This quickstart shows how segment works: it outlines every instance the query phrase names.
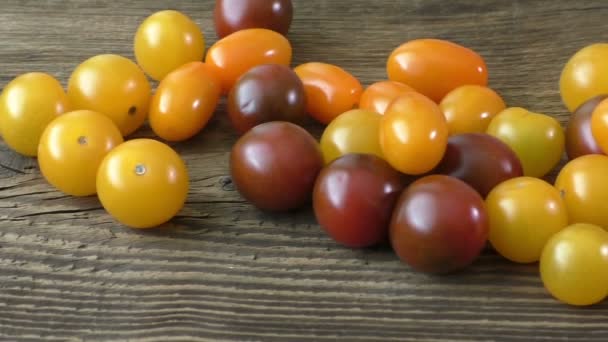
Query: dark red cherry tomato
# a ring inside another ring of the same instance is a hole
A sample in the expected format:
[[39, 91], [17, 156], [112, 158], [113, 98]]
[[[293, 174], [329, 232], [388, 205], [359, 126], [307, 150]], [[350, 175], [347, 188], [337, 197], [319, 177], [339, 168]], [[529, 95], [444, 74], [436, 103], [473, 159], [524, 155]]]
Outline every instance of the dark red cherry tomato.
[[372, 154], [348, 154], [335, 160], [322, 170], [317, 179], [313, 194], [313, 205], [316, 218], [324, 230], [337, 242], [349, 247], [357, 248], [375, 245], [386, 240], [388, 233], [388, 226], [395, 203], [404, 186], [404, 178], [384, 160]]
[[584, 155], [591, 154], [603, 154], [603, 153], [592, 133], [591, 126], [591, 118], [594, 110], [602, 100], [608, 97], [608, 95], [601, 95], [592, 98], [581, 105], [571, 116], [566, 128], [566, 152], [569, 160], [572, 160]]
[[473, 188], [456, 178], [444, 175], [433, 175], [421, 178], [410, 185], [398, 199], [389, 228], [390, 240], [393, 248], [402, 261], [418, 271], [438, 274], [456, 272], [470, 265], [480, 254], [487, 241], [489, 229], [489, 221], [483, 199]]
[[216, 4], [214, 10], [214, 21], [216, 32], [220, 39], [239, 30], [250, 28], [263, 28], [270, 29], [285, 35], [288, 33], [293, 17], [293, 6], [291, 0], [216, 0]]
[[279, 121], [274, 121], [261, 124], [253, 128], [240, 137], [232, 149], [230, 159], [230, 167], [232, 178], [236, 188], [243, 197], [259, 209], [271, 211], [284, 211], [299, 208], [311, 200], [315, 180], [324, 163], [320, 148], [314, 137], [301, 127], [292, 123]]
[[484, 133], [468, 133], [451, 136], [448, 140], [447, 148], [443, 158], [434, 173], [444, 174], [458, 178], [467, 183], [479, 192], [484, 199], [494, 187], [506, 180], [517, 177], [523, 176], [523, 169], [520, 161], [513, 150], [499, 139]]
[[303, 83], [294, 71], [286, 66], [275, 64], [267, 64], [252, 68], [240, 78], [230, 92], [228, 100], [228, 112], [230, 120], [237, 131], [241, 134], [259, 124], [270, 121], [286, 121], [301, 124], [306, 116], [306, 100]]

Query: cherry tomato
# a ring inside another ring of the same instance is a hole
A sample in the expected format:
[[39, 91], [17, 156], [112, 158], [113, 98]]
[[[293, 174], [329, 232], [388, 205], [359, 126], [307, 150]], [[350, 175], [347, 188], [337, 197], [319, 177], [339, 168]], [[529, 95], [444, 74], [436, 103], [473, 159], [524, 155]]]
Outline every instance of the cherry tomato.
[[143, 21], [138, 28], [134, 37], [134, 52], [137, 62], [150, 77], [158, 81], [162, 80], [168, 73], [189, 62], [202, 61], [205, 50], [205, 38], [203, 33], [196, 23], [189, 17], [182, 13], [174, 10], [164, 10], [152, 14]]
[[216, 0], [214, 11], [214, 22], [217, 35], [221, 38], [240, 30], [252, 28], [264, 28], [273, 30], [284, 35], [288, 33], [293, 17], [293, 6], [291, 0]]
[[608, 43], [597, 43], [586, 46], [578, 51], [568, 60], [563, 69], [560, 78], [560, 93], [563, 102], [571, 112], [593, 97], [603, 94], [608, 94]]
[[413, 175], [419, 175], [429, 172], [439, 164], [446, 150], [448, 137], [448, 128], [445, 118], [437, 105], [425, 96], [415, 92], [410, 92], [393, 101], [381, 119], [379, 135], [382, 152], [388, 162], [396, 169], [406, 174]]
[[570, 117], [566, 130], [566, 150], [569, 160], [572, 160], [584, 155], [591, 154], [604, 154], [593, 135], [591, 127], [591, 121], [592, 113], [600, 102], [608, 97], [608, 95], [601, 95], [592, 98], [579, 107]]
[[530, 263], [539, 261], [542, 250], [549, 238], [567, 226], [568, 220], [566, 206], [559, 193], [552, 185], [538, 178], [526, 177], [519, 177], [505, 181], [492, 190], [485, 201], [490, 221], [489, 240], [496, 251], [509, 260], [520, 263]]
[[570, 305], [583, 306], [599, 303], [608, 295], [608, 233], [598, 226], [587, 224], [576, 224], [568, 227], [553, 236], [547, 243], [542, 253], [540, 264], [540, 270], [541, 278], [546, 289], [557, 299]]
[[15, 151], [21, 154], [32, 157], [36, 156], [40, 138], [45, 128], [55, 117], [68, 111], [70, 107], [68, 99], [59, 81], [49, 74], [36, 72], [21, 74], [6, 85], [0, 96], [0, 132], [6, 144]]
[[96, 112], [85, 110], [81, 110], [63, 114], [52, 121], [46, 128], [40, 140], [38, 151], [38, 162], [41, 173], [50, 184], [66, 194], [74, 196], [87, 196], [96, 194], [96, 179], [98, 168], [106, 154], [124, 141], [118, 127], [106, 116]]
[[489, 227], [487, 214], [483, 200], [475, 190], [465, 183], [453, 177], [442, 175], [432, 175], [421, 178], [410, 185], [400, 196], [395, 207], [389, 228], [391, 244], [400, 259], [416, 270], [429, 273], [450, 273], [461, 270], [475, 261], [486, 244]]
[[142, 138], [128, 141], [118, 146], [109, 152], [100, 165], [97, 177], [97, 186], [98, 196], [104, 208], [119, 222], [129, 227], [142, 229], [156, 227], [170, 220], [181, 210], [185, 203], [189, 188], [189, 177], [185, 163], [177, 153], [167, 145], [155, 140]]
[[604, 154], [608, 151], [608, 99], [603, 99], [605, 100], [601, 101], [592, 113], [591, 120], [591, 129], [593, 137]]
[[372, 84], [363, 91], [359, 101], [359, 108], [376, 112], [380, 114], [384, 114], [390, 103], [400, 96], [415, 90], [407, 85], [398, 82], [390, 81], [381, 81]]
[[217, 73], [221, 78], [223, 93], [227, 95], [236, 82], [242, 75], [255, 66], [265, 64], [278, 64], [288, 66], [290, 65], [292, 56], [292, 48], [290, 42], [282, 35], [272, 30], [257, 28], [245, 29], [231, 34], [217, 41], [209, 50], [206, 55], [205, 62], [216, 69]]
[[306, 97], [303, 84], [295, 72], [287, 66], [275, 64], [266, 64], [252, 68], [240, 78], [230, 92], [227, 105], [229, 118], [237, 131], [242, 134], [258, 124], [270, 121], [287, 121], [302, 125], [306, 116]]
[[567, 163], [560, 171], [556, 179], [555, 186], [561, 193], [567, 208], [570, 223], [586, 223], [598, 225], [608, 229], [608, 183], [606, 177], [608, 174], [608, 156], [602, 155], [587, 155], [578, 158]]
[[313, 206], [316, 218], [323, 229], [337, 242], [346, 246], [354, 248], [369, 247], [385, 241], [388, 235], [388, 227], [396, 201], [404, 187], [404, 181], [400, 173], [395, 170], [385, 161], [373, 155], [352, 153], [337, 159], [322, 170], [316, 181], [313, 194]]
[[449, 41], [437, 39], [416, 39], [407, 42], [396, 48], [390, 55], [387, 62], [387, 73], [389, 79], [407, 84], [436, 102], [440, 102], [444, 96], [457, 87], [468, 84], [486, 86], [488, 82], [488, 72], [485, 62], [481, 56], [471, 49]]
[[328, 124], [336, 117], [340, 114], [354, 108], [358, 103], [363, 90], [361, 83], [352, 75], [345, 70], [335, 65], [317, 62], [309, 62], [298, 66], [294, 69], [303, 82], [307, 98], [307, 111], [313, 118], [323, 124]]
[[170, 73], [161, 81], [151, 101], [149, 119], [152, 130], [160, 137], [168, 141], [181, 141], [189, 139], [201, 131], [206, 125], [213, 114], [220, 99], [221, 89], [219, 78], [210, 67], [201, 62], [192, 62], [182, 66]]
[[495, 137], [481, 133], [467, 133], [451, 136], [448, 140], [447, 148], [442, 160], [433, 173], [444, 174], [461, 179], [478, 191], [484, 199], [492, 189], [499, 184], [509, 179], [523, 176], [523, 169], [517, 156], [510, 147]]
[[531, 112], [523, 108], [511, 107], [503, 111], [493, 118], [488, 127], [487, 133], [500, 139], [513, 149], [521, 161], [525, 176], [542, 177], [549, 173], [560, 161], [565, 149], [565, 134], [559, 122], [554, 117], [538, 113]]
[[290, 122], [274, 121], [257, 125], [240, 137], [232, 149], [230, 157], [230, 168], [233, 181], [237, 190], [243, 197], [259, 209], [267, 211], [287, 211], [301, 207], [311, 201], [314, 184], [317, 176], [323, 166], [323, 158], [317, 142], [314, 137], [303, 128]]
[[358, 153], [373, 154], [383, 159], [383, 156], [379, 140], [379, 130], [381, 117], [378, 113], [366, 110], [358, 109], [354, 109], [340, 115], [329, 124], [325, 129], [321, 137], [320, 142], [321, 148], [325, 162], [328, 163], [348, 153]]
[[151, 86], [143, 71], [132, 61], [122, 56], [111, 54], [93, 56], [80, 64], [72, 73], [68, 82], [68, 96], [75, 110], [92, 110], [109, 116], [119, 128], [124, 136], [128, 136], [142, 126], [148, 114], [148, 110], [151, 93]]
[[489, 124], [495, 115], [506, 109], [505, 101], [495, 91], [487, 87], [476, 85], [465, 85], [454, 89], [445, 96], [440, 103], [440, 107], [446, 118], [451, 135], [466, 133], [485, 133]]

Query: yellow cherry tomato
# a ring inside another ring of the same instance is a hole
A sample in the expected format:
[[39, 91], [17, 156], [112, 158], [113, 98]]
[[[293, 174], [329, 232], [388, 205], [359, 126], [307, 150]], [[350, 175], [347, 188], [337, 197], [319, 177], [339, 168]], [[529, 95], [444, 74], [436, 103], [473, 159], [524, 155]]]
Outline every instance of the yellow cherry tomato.
[[39, 140], [45, 128], [55, 117], [68, 111], [70, 107], [67, 95], [59, 81], [49, 74], [35, 72], [20, 75], [7, 84], [0, 96], [0, 132], [4, 140], [9, 147], [20, 154], [33, 157], [37, 155]]
[[452, 135], [467, 133], [485, 133], [489, 124], [494, 117], [506, 108], [505, 102], [495, 91], [485, 86], [473, 85], [463, 85], [449, 92], [441, 101], [440, 107], [446, 118], [451, 136]]
[[205, 50], [205, 37], [198, 25], [189, 17], [182, 13], [174, 10], [164, 10], [155, 13], [146, 18], [137, 29], [134, 39], [134, 52], [137, 62], [150, 77], [158, 81], [162, 80], [168, 73], [189, 62], [202, 61]]
[[487, 133], [496, 137], [501, 140], [514, 150], [522, 164], [525, 176], [536, 177], [542, 177], [549, 173], [560, 161], [565, 149], [565, 133], [559, 122], [551, 116], [532, 112], [520, 107], [512, 107], [506, 109], [495, 116], [488, 126]]
[[553, 236], [547, 243], [542, 253], [540, 261], [540, 270], [541, 278], [545, 287], [555, 298], [570, 305], [583, 306], [595, 304], [603, 300], [608, 294], [608, 233], [599, 226], [588, 224], [576, 224], [568, 227]]
[[526, 177], [519, 177], [505, 181], [493, 189], [486, 198], [486, 205], [490, 222], [489, 241], [497, 252], [509, 260], [520, 263], [531, 263], [539, 260], [543, 248], [550, 237], [564, 228], [568, 225], [567, 210], [559, 192], [550, 184], [538, 178]]
[[142, 125], [147, 117], [151, 91], [150, 84], [143, 71], [131, 60], [121, 56], [112, 54], [106, 54], [92, 57], [83, 62], [73, 71], [68, 82], [68, 96], [75, 110], [92, 110], [109, 116], [118, 127], [124, 136], [130, 135]]
[[381, 115], [372, 111], [360, 109], [355, 109], [346, 112], [340, 115], [331, 122], [325, 129], [320, 140], [320, 144], [325, 162], [328, 163], [348, 153], [363, 153], [376, 155], [381, 158], [383, 157], [379, 141], [379, 131]]
[[585, 155], [569, 162], [561, 169], [556, 179], [555, 186], [560, 192], [565, 202], [568, 212], [569, 220], [571, 224], [578, 223], [586, 223], [598, 225], [608, 229], [608, 156], [600, 155]]
[[595, 140], [600, 148], [604, 153], [608, 153], [608, 100], [604, 100], [599, 103], [592, 113], [591, 118], [591, 129], [592, 135]]
[[100, 165], [97, 176], [97, 190], [99, 199], [108, 213], [121, 223], [129, 227], [142, 229], [156, 227], [170, 220], [181, 210], [185, 203], [189, 188], [189, 180], [188, 173], [185, 163], [177, 153], [167, 145], [156, 140], [142, 138], [128, 141], [120, 145], [109, 152]]
[[608, 43], [596, 43], [585, 46], [574, 54], [565, 65], [560, 76], [560, 91], [562, 100], [570, 112], [573, 112], [582, 104], [593, 97], [604, 94], [608, 94]]
[[444, 116], [437, 104], [425, 96], [415, 92], [410, 92], [399, 97], [390, 104], [380, 121], [380, 145], [386, 160], [397, 170], [408, 175], [419, 175], [430, 171], [437, 166], [443, 157], [447, 147], [448, 133], [448, 127]]
[[192, 62], [180, 67], [167, 75], [159, 85], [151, 101], [149, 120], [151, 128], [160, 137], [168, 141], [182, 141], [191, 138], [203, 129], [216, 109], [221, 93], [221, 83], [214, 71], [202, 62]]
[[123, 138], [118, 128], [107, 116], [93, 111], [81, 110], [63, 114], [52, 121], [47, 127], [42, 135], [38, 149], [38, 161], [41, 173], [49, 183], [64, 193], [75, 196], [87, 196], [96, 194], [96, 175], [101, 162], [108, 152], [123, 142]]

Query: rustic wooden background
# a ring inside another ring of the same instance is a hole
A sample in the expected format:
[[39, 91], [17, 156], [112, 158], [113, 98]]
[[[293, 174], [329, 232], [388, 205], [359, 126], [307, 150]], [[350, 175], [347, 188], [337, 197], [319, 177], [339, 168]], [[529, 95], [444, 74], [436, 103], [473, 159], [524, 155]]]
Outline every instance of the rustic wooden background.
[[[207, 340], [257, 341], [386, 340], [412, 341], [435, 340], [608, 341], [608, 303], [580, 310], [557, 303], [544, 291], [535, 266], [516, 266], [488, 252], [466, 272], [447, 277], [431, 277], [411, 272], [386, 248], [353, 251], [334, 244], [317, 226], [309, 209], [290, 215], [266, 215], [245, 204], [229, 183], [227, 164], [228, 153], [235, 138], [221, 105], [210, 125], [192, 141], [174, 145], [186, 160], [193, 178], [186, 208], [167, 227], [141, 233], [116, 224], [101, 208], [96, 198], [77, 199], [65, 196], [48, 186], [40, 176], [35, 160], [18, 156], [0, 144], [0, 340], [133, 340], [156, 341]], [[384, 63], [390, 51], [402, 42], [419, 37], [445, 37], [475, 49], [487, 59], [492, 86], [511, 104], [555, 115], [563, 122], [568, 118], [558, 94], [558, 77], [567, 58], [584, 45], [607, 39], [608, 1], [512, 0], [409, 1], [395, 0], [295, 0], [295, 19], [289, 36], [295, 49], [294, 66], [305, 61], [324, 61], [339, 64], [352, 72], [366, 85], [385, 78]], [[27, 70], [52, 72], [65, 84], [71, 70], [84, 59], [99, 53], [117, 53], [132, 57], [132, 37], [139, 22], [156, 10], [172, 8], [186, 12], [202, 26], [210, 44], [216, 40], [212, 24], [212, 0], [0, 0], [0, 86]], [[322, 128], [312, 125], [311, 130], [318, 135]], [[145, 128], [136, 136], [151, 136]]]

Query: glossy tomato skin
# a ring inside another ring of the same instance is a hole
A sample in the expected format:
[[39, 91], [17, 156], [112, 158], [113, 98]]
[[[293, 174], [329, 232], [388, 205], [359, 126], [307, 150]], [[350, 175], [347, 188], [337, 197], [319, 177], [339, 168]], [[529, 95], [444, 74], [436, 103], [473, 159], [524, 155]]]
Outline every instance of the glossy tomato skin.
[[566, 152], [569, 160], [572, 160], [584, 155], [591, 154], [604, 154], [593, 135], [591, 127], [591, 121], [592, 113], [602, 100], [608, 98], [608, 95], [600, 95], [590, 99], [574, 111], [570, 118], [566, 128]]
[[437, 166], [443, 157], [447, 146], [448, 134], [448, 128], [445, 118], [436, 104], [425, 96], [415, 92], [411, 92], [394, 100], [380, 120], [380, 145], [385, 159], [395, 168], [401, 172], [410, 175], [421, 175], [427, 173]]
[[106, 115], [112, 119], [125, 137], [129, 135], [142, 126], [148, 115], [149, 104], [151, 96], [151, 86], [146, 76], [139, 66], [129, 59], [115, 54], [104, 54], [89, 58], [76, 67], [69, 78], [67, 94], [72, 105], [75, 110], [92, 110]]
[[455, 134], [449, 138], [446, 151], [442, 160], [433, 173], [448, 175], [460, 179], [470, 185], [485, 198], [492, 189], [499, 184], [512, 178], [523, 176], [523, 169], [517, 156], [510, 147], [495, 137], [482, 133]]
[[71, 107], [68, 98], [59, 81], [49, 74], [37, 72], [30, 72], [18, 76], [9, 82], [4, 88], [0, 97], [0, 132], [6, 144], [13, 150], [23, 155], [33, 157], [37, 155], [39, 140], [46, 126], [59, 115], [69, 111]]
[[608, 183], [605, 178], [608, 173], [608, 156], [591, 154], [583, 156], [568, 162], [560, 171], [555, 182], [555, 186], [560, 192], [566, 204], [570, 224], [585, 223], [594, 224], [608, 229]]
[[574, 224], [554, 235], [547, 243], [543, 250], [540, 262], [540, 272], [543, 283], [549, 293], [562, 302], [575, 306], [586, 306], [596, 304], [605, 299], [608, 294], [608, 242], [608, 233], [599, 226], [588, 224]]
[[324, 168], [320, 173], [315, 184], [313, 195], [313, 207], [317, 221], [328, 235], [338, 243], [353, 248], [369, 247], [385, 241], [388, 235], [388, 227], [395, 203], [404, 186], [403, 177], [385, 161], [371, 154], [363, 154], [351, 153], [337, 159]]
[[538, 178], [526, 177], [518, 177], [503, 182], [491, 191], [486, 200], [486, 205], [490, 221], [489, 241], [497, 252], [509, 260], [519, 263], [528, 263], [537, 262], [547, 241], [555, 234], [560, 231], [568, 225], [568, 218], [566, 206], [559, 193], [552, 185]]
[[283, 35], [271, 30], [259, 28], [252, 28], [235, 32], [219, 40], [210, 47], [205, 58], [205, 62], [214, 68], [220, 77], [222, 84], [223, 94], [228, 94], [238, 79], [249, 70], [255, 66], [265, 64], [276, 64], [289, 66], [292, 58], [292, 48], [290, 43]]
[[217, 35], [221, 38], [240, 30], [252, 28], [264, 28], [272, 30], [287, 36], [293, 17], [293, 5], [291, 0], [216, 0], [214, 11], [214, 22]]
[[340, 157], [350, 153], [359, 153], [372, 154], [383, 159], [379, 138], [379, 131], [381, 115], [373, 111], [358, 109], [353, 109], [340, 115], [329, 124], [325, 129], [320, 140], [320, 144], [324, 159], [326, 164]]
[[442, 100], [439, 105], [447, 120], [450, 133], [450, 135], [466, 133], [485, 133], [489, 124], [493, 118], [495, 116], [506, 108], [505, 102], [500, 95], [490, 88], [477, 85], [463, 85], [449, 92]]
[[292, 69], [284, 65], [272, 64], [266, 64], [252, 68], [239, 79], [229, 94], [227, 107], [230, 120], [237, 132], [242, 134], [258, 124], [271, 121], [285, 121], [302, 124], [306, 117], [306, 97], [303, 83]]
[[108, 213], [119, 222], [131, 228], [142, 229], [157, 227], [171, 220], [183, 207], [187, 198], [189, 187], [189, 180], [188, 171], [184, 162], [178, 154], [169, 146], [156, 140], [143, 138], [127, 141], [110, 151], [103, 160], [99, 168], [96, 181], [98, 194], [101, 203]]
[[453, 177], [442, 175], [432, 175], [423, 177], [409, 185], [398, 199], [391, 221], [389, 230], [391, 245], [401, 260], [416, 270], [427, 273], [443, 274], [459, 271], [473, 263], [480, 254], [486, 243], [489, 229], [489, 222], [484, 202], [480, 195], [467, 184]]
[[202, 61], [205, 50], [205, 38], [203, 33], [196, 23], [189, 17], [183, 13], [173, 10], [163, 10], [154, 13], [144, 20], [137, 29], [134, 39], [134, 54], [137, 62], [148, 75], [155, 80], [160, 81], [169, 73], [181, 66], [190, 62]]
[[390, 55], [387, 62], [387, 73], [390, 80], [401, 82], [406, 84], [435, 101], [439, 103], [445, 95], [457, 87], [467, 84], [487, 86], [488, 80], [488, 73], [485, 61], [479, 54], [468, 48], [450, 41], [437, 39], [416, 39], [404, 43], [395, 49]]
[[574, 112], [574, 110], [590, 99], [598, 95], [604, 94], [608, 94], [608, 43], [594, 43], [586, 46], [579, 50], [568, 60], [563, 69], [560, 78], [560, 93], [563, 102], [570, 112]]
[[379, 81], [368, 86], [363, 92], [359, 101], [359, 108], [376, 112], [380, 114], [384, 114], [390, 103], [400, 96], [416, 90], [407, 85], [399, 82], [391, 81]]
[[80, 110], [63, 114], [52, 121], [46, 128], [41, 138], [38, 150], [38, 162], [41, 173], [46, 180], [53, 186], [64, 193], [74, 196], [89, 196], [96, 194], [96, 177], [99, 166], [104, 158], [110, 151], [123, 142], [123, 138], [118, 127], [106, 116], [96, 112], [85, 110]]
[[592, 136], [599, 146], [601, 151], [605, 154], [608, 152], [608, 99], [603, 99], [597, 106], [593, 111], [591, 118], [591, 126]]
[[160, 83], [151, 101], [149, 117], [149, 123], [155, 134], [167, 141], [183, 141], [191, 138], [200, 132], [206, 125], [212, 116], [218, 104], [221, 93], [221, 86], [219, 78], [209, 66], [201, 62], [191, 62], [182, 66], [168, 74]]
[[560, 161], [565, 149], [565, 133], [559, 122], [554, 118], [545, 114], [535, 113], [519, 107], [510, 107], [495, 116], [488, 127], [487, 133], [498, 138], [509, 146], [516, 153], [522, 164], [524, 171], [524, 175], [539, 178], [549, 173]]
[[237, 191], [248, 201], [259, 209], [266, 211], [287, 211], [298, 208], [310, 202], [315, 181], [318, 174], [323, 166], [323, 158], [317, 141], [303, 128], [290, 122], [274, 121], [256, 126], [240, 137], [232, 149], [230, 157], [230, 172]]
[[316, 62], [309, 62], [297, 66], [294, 70], [303, 82], [305, 89], [307, 100], [307, 113], [319, 122], [326, 125], [330, 123], [335, 117], [347, 111], [356, 107], [363, 91], [363, 87], [357, 78], [344, 69], [338, 66], [326, 63]]

